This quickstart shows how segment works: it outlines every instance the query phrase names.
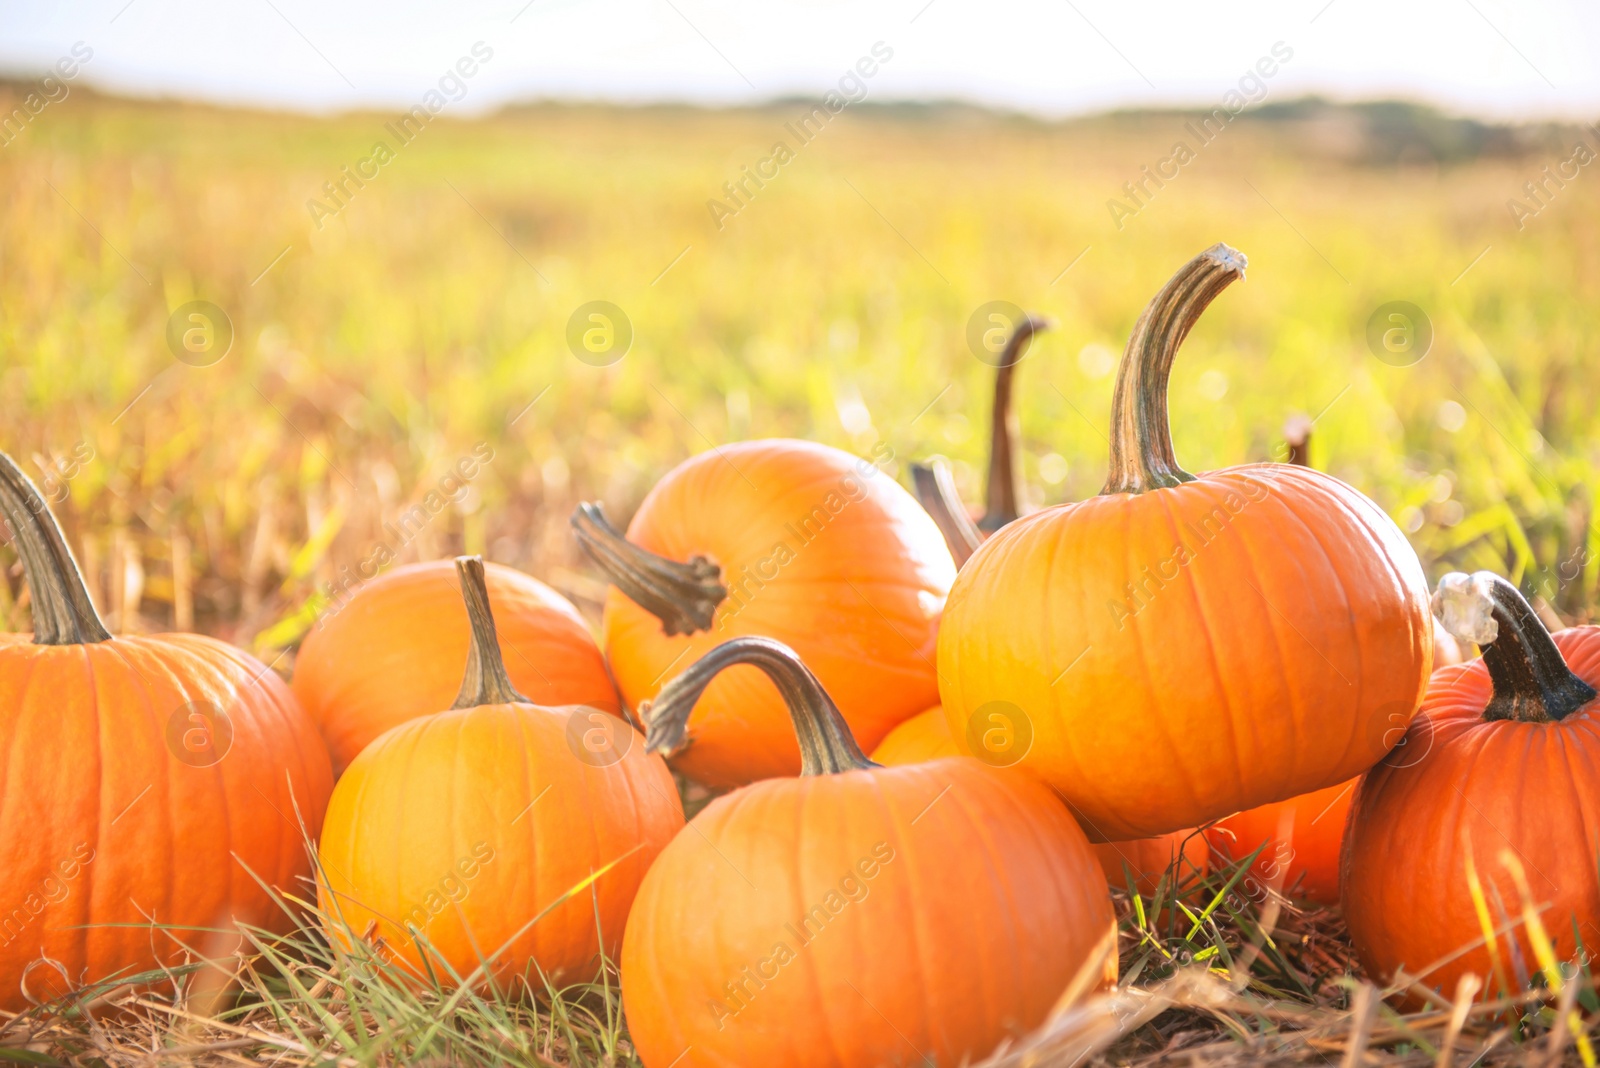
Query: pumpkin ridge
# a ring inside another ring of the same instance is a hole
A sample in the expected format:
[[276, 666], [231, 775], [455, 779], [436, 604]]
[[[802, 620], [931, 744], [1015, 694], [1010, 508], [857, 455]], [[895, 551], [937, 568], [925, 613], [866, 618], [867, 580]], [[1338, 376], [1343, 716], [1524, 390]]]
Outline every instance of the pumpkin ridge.
[[[1252, 573], [1258, 584], [1256, 588], [1271, 621], [1284, 692], [1290, 696], [1293, 714], [1288, 719], [1292, 735], [1291, 751], [1297, 760], [1305, 749], [1301, 743], [1302, 728], [1310, 724], [1310, 710], [1306, 709], [1301, 689], [1297, 687], [1285, 653], [1278, 617], [1279, 613], [1267, 596], [1260, 571], [1254, 569]], [[1334, 564], [1330, 555], [1311, 524], [1295, 510], [1287, 495], [1276, 492], [1276, 486], [1267, 491], [1277, 499], [1283, 514], [1291, 518], [1300, 525], [1321, 553], [1329, 574], [1333, 576], [1346, 610], [1350, 607], [1343, 576]], [[1295, 636], [1298, 641], [1321, 653], [1319, 649], [1296, 629]], [[1292, 779], [1304, 771], [1297, 762], [1286, 778]], [[1306, 577], [1305, 568], [1296, 560], [1302, 583]], [[1285, 787], [1281, 786], [1272, 791], [1276, 796], [1285, 794]], [[1248, 530], [1241, 530], [1241, 536], [1248, 544], [1249, 538]], [[1252, 550], [1245, 555], [1253, 564], [1256, 557]], [[1350, 744], [1346, 742], [1346, 756]], [[1332, 784], [1323, 783], [1319, 788]]]
[[[814, 954], [807, 954], [805, 964], [814, 1006], [817, 1010], [836, 1063], [845, 1063], [849, 1059], [841, 1044], [840, 1027], [848, 1028], [848, 1022], [835, 1019], [833, 1008], [835, 1002], [823, 987]], [[813, 783], [802, 778], [797, 794], [795, 809], [797, 830], [793, 852], [798, 856], [807, 856], [809, 852], [806, 835], [808, 820], [805, 815], [807, 808], [816, 806], [819, 792]], [[805, 889], [797, 866], [796, 875], [797, 893], [796, 897], [798, 908], [804, 913], [810, 898]]]
[[[1216, 634], [1193, 572], [1185, 571], [1183, 587], [1190, 593], [1195, 613], [1204, 631], [1204, 644], [1208, 651], [1213, 681], [1222, 698], [1224, 714], [1218, 718], [1227, 725], [1233, 761], [1236, 788], [1242, 791], [1245, 775], [1238, 744], [1238, 727], [1235, 721], [1235, 701], [1227, 686], [1227, 675], [1218, 659]], [[1155, 493], [1154, 497], [1162, 506], [1170, 532], [1179, 544], [1186, 544], [1173, 511], [1174, 494]], [[1179, 760], [1176, 765], [1185, 772], [1190, 802], [1198, 807], [1200, 800], [1200, 789], [1194, 778], [1188, 775], [1188, 761]], [[1279, 667], [1287, 683], [1287, 667], [1278, 648]], [[1213, 724], [1194, 724], [1198, 728], [1204, 730], [1214, 729]], [[1204, 484], [1204, 479], [1197, 479], [1194, 484], [1197, 488]], [[1247, 551], [1244, 556], [1253, 562], [1253, 555]]]
[[[1304, 517], [1295, 506], [1293, 498], [1288, 495], [1279, 495], [1286, 513], [1300, 523], [1309, 537], [1318, 547], [1335, 582], [1345, 607], [1351, 643], [1356, 653], [1356, 676], [1364, 681], [1366, 673], [1364, 669], [1367, 658], [1361, 632], [1354, 626], [1355, 616], [1350, 596], [1351, 582], [1339, 567], [1334, 555], [1330, 553], [1316, 526]], [[1346, 504], [1340, 487], [1327, 487], [1339, 493], [1336, 497], [1341, 511], [1364, 532], [1370, 535], [1377, 534], [1365, 517]], [[1360, 729], [1352, 724], [1352, 731], [1346, 741], [1341, 766], [1350, 757], [1352, 749], [1361, 739]], [[1397, 586], [1404, 586], [1403, 578], [1392, 568], [1392, 562], [1383, 554], [1375, 554], [1382, 557], [1384, 566], [1389, 570], [1388, 578]], [[1366, 697], [1360, 685], [1355, 685], [1356, 692], [1353, 702], [1358, 707], [1364, 706]]]
[[[1188, 762], [1184, 759], [1185, 749], [1173, 723], [1165, 716], [1156, 716], [1151, 722], [1158, 727], [1163, 741], [1174, 758], [1172, 763], [1183, 775], [1186, 789], [1192, 800], [1197, 794], [1196, 782], [1188, 775]], [[1143, 688], [1146, 694], [1155, 694], [1159, 689], [1152, 674], [1151, 656], [1147, 655], [1146, 640], [1136, 615], [1131, 621], [1128, 629], [1135, 647], [1134, 658], [1139, 666]], [[1126, 550], [1124, 575], [1138, 575], [1132, 556], [1134, 546], [1132, 537], [1134, 509], [1126, 505], [1119, 510], [1124, 521], [1123, 540]], [[1086, 775], [1081, 764], [1078, 773], [1088, 778], [1094, 777], [1092, 770]], [[1096, 833], [1104, 835], [1109, 834], [1096, 826]], [[1171, 787], [1171, 779], [1163, 785]], [[1118, 822], [1123, 822], [1119, 813]], [[1123, 837], [1119, 831], [1117, 837]]]
[[[1010, 879], [1003, 877], [1003, 866], [995, 863], [997, 857], [1003, 856], [1003, 851], [998, 848], [991, 830], [992, 824], [974, 813], [968, 800], [959, 796], [961, 791], [952, 789], [951, 793], [966, 821], [973, 828], [986, 850], [991, 884], [995, 885], [1009, 907], [1006, 914], [1008, 918], [1017, 914], [1021, 899]], [[1019, 931], [1014, 923], [1007, 922], [1005, 938], [1009, 951], [1009, 961], [986, 960], [990, 974], [1004, 970], [1008, 963], [1011, 969], [1021, 971], [1027, 957], [1019, 940]], [[1016, 796], [1010, 789], [1004, 791], [1007, 820], [999, 825], [1011, 827], [1010, 817], [1020, 818], [1021, 822], [1028, 825], [1030, 844], [1040, 845], [1037, 827], [1027, 820]], [[995, 989], [996, 983], [987, 980], [983, 985], [986, 995]], [[984, 947], [986, 955], [993, 952], [993, 942], [986, 940]], [[1046, 856], [1046, 852], [1039, 850], [1034, 856]], [[936, 1021], [940, 1018], [932, 1014], [928, 1019]], [[986, 1008], [992, 1005], [986, 996]]]
[[[226, 899], [230, 907], [236, 898], [240, 862], [235, 855], [234, 815], [220, 761], [202, 770], [213, 781], [217, 805], [216, 821], [222, 829], [223, 852], [228, 857]], [[147, 657], [164, 670], [181, 708], [197, 700], [211, 700], [206, 684], [218, 685], [219, 694], [233, 691], [227, 680], [216, 678], [207, 665], [191, 664], [200, 693], [193, 693], [172, 667], [155, 654]], [[143, 702], [152, 729], [159, 731], [166, 725], [156, 707], [151, 681], [134, 659], [138, 644], [112, 641], [104, 644], [105, 648], [124, 662], [129, 670], [138, 677], [144, 696]], [[169, 760], [165, 765], [163, 799], [170, 811], [174, 803], [177, 784], [174, 780], [174, 770]], [[174, 864], [169, 864], [167, 894], [163, 905], [169, 905], [176, 896], [177, 876]], [[236, 724], [234, 742], [239, 742], [240, 725]], [[160, 918], [151, 910], [152, 918]], [[234, 701], [233, 712], [239, 708]], [[232, 716], [236, 720], [244, 717]]]
[[[919, 998], [925, 1009], [924, 1019], [936, 1019], [939, 1013], [928, 977], [938, 971], [930, 962], [929, 940], [926, 929], [925, 897], [920, 893], [921, 881], [913, 876], [897, 880], [904, 889], [901, 898], [906, 903], [900, 915], [913, 918], [913, 937], [916, 947], [916, 976]], [[875, 775], [872, 780], [888, 825], [894, 836], [892, 844], [897, 859], [905, 858], [907, 871], [916, 868], [911, 862], [912, 850], [907, 846], [911, 839], [911, 824], [905, 821], [899, 808], [884, 790], [885, 778]], [[920, 1054], [924, 1051], [915, 1049]]]

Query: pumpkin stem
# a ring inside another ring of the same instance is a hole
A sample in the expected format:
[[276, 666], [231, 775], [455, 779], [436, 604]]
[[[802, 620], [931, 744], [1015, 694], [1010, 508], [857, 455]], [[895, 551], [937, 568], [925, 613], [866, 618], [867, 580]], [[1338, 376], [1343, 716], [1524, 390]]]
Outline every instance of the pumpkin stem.
[[654, 701], [642, 702], [638, 713], [647, 726], [647, 751], [673, 753], [684, 748], [687, 722], [693, 707], [716, 676], [727, 667], [746, 664], [762, 669], [777, 687], [792, 717], [802, 756], [802, 776], [822, 775], [878, 766], [862, 753], [845, 721], [821, 683], [790, 647], [764, 637], [742, 637], [718, 645], [666, 685]]
[[962, 567], [983, 540], [983, 535], [971, 520], [955, 488], [949, 465], [942, 460], [935, 459], [929, 463], [914, 463], [910, 465], [914, 490], [918, 500], [933, 519], [943, 535], [957, 568]]
[[0, 509], [13, 533], [12, 543], [21, 560], [31, 594], [35, 644], [48, 645], [84, 644], [107, 641], [112, 637], [97, 614], [75, 560], [50, 509], [34, 484], [9, 456], [0, 451]]
[[1026, 314], [1016, 327], [1007, 342], [997, 366], [991, 418], [990, 456], [986, 487], [985, 512], [976, 525], [984, 533], [993, 533], [1020, 516], [1021, 489], [1017, 458], [1020, 451], [1020, 424], [1012, 404], [1014, 374], [1032, 336], [1054, 325], [1051, 321]]
[[974, 525], [957, 495], [948, 465], [939, 460], [911, 465], [914, 493], [940, 529], [959, 569], [985, 537], [1019, 517], [1021, 493], [1017, 457], [1020, 452], [1020, 427], [1012, 405], [1014, 372], [1032, 335], [1056, 325], [1050, 319], [1026, 315], [1012, 332], [998, 361], [992, 407], [989, 469], [986, 482], [985, 513]]
[[495, 704], [534, 703], [516, 689], [506, 671], [500, 649], [486, 585], [484, 562], [481, 556], [461, 556], [454, 560], [471, 628], [471, 640], [463, 682], [452, 709], [463, 709]]
[[1310, 420], [1303, 416], [1294, 416], [1284, 426], [1285, 444], [1287, 452], [1286, 463], [1295, 466], [1309, 466], [1309, 444], [1312, 433], [1312, 425]]
[[1195, 480], [1179, 466], [1174, 455], [1168, 418], [1167, 391], [1172, 362], [1180, 345], [1207, 306], [1232, 282], [1244, 277], [1247, 257], [1221, 242], [1194, 257], [1173, 276], [1144, 309], [1134, 327], [1119, 367], [1113, 400], [1109, 476], [1101, 494], [1140, 493]]
[[569, 520], [579, 544], [623, 594], [660, 619], [666, 635], [688, 635], [711, 628], [716, 608], [727, 596], [727, 588], [721, 583], [721, 567], [703, 555], [694, 555], [686, 563], [667, 559], [632, 544], [608, 522], [599, 503], [580, 503]]
[[1593, 700], [1597, 691], [1572, 672], [1538, 616], [1518, 590], [1505, 579], [1487, 570], [1469, 576], [1458, 572], [1445, 575], [1440, 581], [1431, 605], [1448, 631], [1459, 639], [1479, 645], [1494, 689], [1483, 715], [1484, 720], [1515, 720], [1525, 722], [1558, 722]]

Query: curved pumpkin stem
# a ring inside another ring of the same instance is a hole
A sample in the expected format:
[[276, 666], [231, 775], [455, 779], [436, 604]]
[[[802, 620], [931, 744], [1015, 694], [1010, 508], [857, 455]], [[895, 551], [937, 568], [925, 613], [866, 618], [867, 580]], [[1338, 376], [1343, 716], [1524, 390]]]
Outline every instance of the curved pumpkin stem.
[[1485, 720], [1515, 720], [1525, 722], [1558, 722], [1596, 698], [1596, 690], [1573, 673], [1531, 606], [1511, 582], [1491, 572], [1481, 571], [1470, 576], [1457, 572], [1442, 577], [1433, 599], [1433, 609], [1453, 636], [1479, 645], [1493, 685], [1493, 694], [1482, 715]]
[[481, 556], [461, 556], [454, 560], [471, 628], [471, 639], [463, 682], [452, 709], [462, 709], [495, 704], [534, 703], [515, 688], [506, 671], [500, 649], [486, 585], [484, 562]]
[[13, 533], [13, 545], [21, 559], [30, 591], [36, 644], [49, 645], [85, 644], [111, 640], [111, 636], [95, 610], [79, 569], [55, 519], [35, 485], [10, 457], [0, 452], [0, 508]]
[[686, 563], [667, 559], [632, 544], [608, 522], [599, 503], [580, 503], [569, 520], [578, 542], [614, 585], [633, 601], [660, 619], [666, 635], [688, 635], [711, 628], [716, 608], [727, 596], [727, 588], [721, 583], [721, 567], [706, 557], [697, 554]]
[[639, 715], [648, 724], [647, 751], [673, 754], [686, 746], [686, 725], [692, 709], [716, 675], [728, 667], [744, 664], [760, 668], [776, 685], [792, 717], [802, 756], [802, 776], [829, 774], [878, 766], [863, 754], [838, 709], [817, 678], [790, 647], [762, 636], [732, 639], [714, 648], [665, 686], [655, 700], [640, 704]]
[[1048, 320], [1027, 315], [1016, 327], [1007, 342], [997, 368], [991, 416], [990, 456], [986, 487], [985, 512], [976, 525], [984, 533], [993, 533], [1020, 516], [1021, 488], [1017, 457], [1020, 452], [1020, 425], [1012, 403], [1014, 373], [1032, 336], [1054, 324]]
[[1168, 419], [1167, 391], [1172, 362], [1181, 343], [1207, 306], [1231, 283], [1244, 277], [1247, 257], [1221, 242], [1196, 256], [1173, 276], [1144, 309], [1134, 327], [1120, 365], [1113, 400], [1109, 476], [1101, 494], [1136, 493], [1176, 486], [1195, 478], [1176, 464]]
[[929, 463], [912, 463], [910, 467], [915, 495], [939, 528], [958, 568], [964, 565], [983, 540], [983, 535], [970, 518], [956, 491], [949, 465], [942, 460], [935, 459]]
[[985, 537], [1020, 517], [1021, 486], [1017, 458], [1020, 453], [1020, 426], [1012, 403], [1014, 374], [1029, 341], [1037, 333], [1055, 326], [1053, 320], [1027, 314], [1009, 336], [997, 367], [991, 414], [989, 463], [985, 491], [985, 512], [974, 525], [954, 488], [948, 465], [939, 460], [911, 465], [914, 493], [942, 532], [959, 569]]

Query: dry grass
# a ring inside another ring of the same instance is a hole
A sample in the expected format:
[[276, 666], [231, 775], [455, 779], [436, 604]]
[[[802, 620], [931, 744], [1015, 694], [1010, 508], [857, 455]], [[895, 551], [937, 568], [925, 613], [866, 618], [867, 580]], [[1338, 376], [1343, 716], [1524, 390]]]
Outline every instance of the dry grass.
[[[1122, 977], [1115, 991], [1066, 1003], [1034, 1033], [997, 1051], [978, 1068], [1038, 1068], [1074, 1065], [1402, 1065], [1595, 1064], [1590, 1035], [1600, 1021], [1600, 1002], [1588, 967], [1556, 967], [1561, 987], [1537, 986], [1519, 997], [1486, 997], [1477, 988], [1458, 990], [1454, 1002], [1405, 977], [1381, 990], [1363, 978], [1335, 909], [1300, 907], [1267, 886], [1253, 900], [1240, 892], [1253, 857], [1204, 874], [1173, 869], [1150, 896], [1117, 890]], [[557, 990], [533, 973], [474, 987], [404, 967], [367, 933], [332, 924], [343, 936], [332, 942], [321, 933], [325, 917], [306, 899], [281, 902], [296, 924], [288, 936], [249, 929], [238, 951], [224, 956], [195, 951], [186, 966], [105, 983], [6, 1021], [0, 1028], [0, 1061], [45, 1065], [146, 1066], [162, 1063], [221, 1065], [546, 1065], [579, 1068], [638, 1064], [628, 1043], [614, 968], [609, 962], [594, 982]], [[193, 945], [221, 932], [153, 930], [151, 937]], [[1420, 1009], [1400, 1011], [1384, 1001], [1410, 991], [1423, 1001]]]

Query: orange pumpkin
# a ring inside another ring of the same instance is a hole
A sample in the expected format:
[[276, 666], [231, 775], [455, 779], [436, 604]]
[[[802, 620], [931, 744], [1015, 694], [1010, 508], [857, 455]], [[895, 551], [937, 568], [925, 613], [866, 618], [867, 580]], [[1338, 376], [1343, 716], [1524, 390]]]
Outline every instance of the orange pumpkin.
[[[1162, 876], [1170, 871], [1173, 859], [1181, 852], [1186, 866], [1179, 874], [1182, 879], [1197, 873], [1203, 876], [1208, 870], [1208, 853], [1205, 839], [1192, 829], [1185, 829], [1160, 837], [1127, 841], [1095, 843], [1092, 848], [1110, 885], [1115, 888], [1125, 887], [1130, 869], [1140, 893], [1154, 893]], [[904, 722], [895, 728], [873, 752], [871, 758], [874, 762], [889, 766], [921, 763], [940, 758], [966, 754], [952, 736], [942, 709], [936, 706]]]
[[990, 450], [984, 511], [974, 524], [956, 491], [949, 466], [941, 460], [910, 465], [915, 496], [938, 525], [958, 568], [971, 556], [983, 538], [1019, 517], [1022, 495], [1017, 459], [1020, 449], [1020, 425], [1012, 405], [1014, 373], [1035, 333], [1053, 327], [1053, 321], [1026, 315], [1011, 332], [997, 362], [990, 428]]
[[[1092, 847], [1110, 886], [1119, 889], [1127, 888], [1131, 874], [1134, 890], [1148, 897], [1156, 892], [1164, 877], [1175, 877], [1180, 886], [1209, 872], [1209, 859], [1205, 836], [1191, 828], [1156, 837], [1115, 842], [1094, 843]], [[1174, 888], [1169, 878], [1168, 889], [1169, 896]]]
[[768, 639], [742, 637], [710, 651], [662, 692], [649, 717], [651, 748], [682, 745], [690, 710], [718, 672], [736, 666], [764, 670], [789, 702], [803, 757], [802, 777], [762, 781], [714, 800], [663, 852], [645, 880], [628, 923], [621, 960], [623, 1002], [635, 1048], [647, 1068], [759, 1065], [769, 1068], [850, 1068], [899, 1063], [961, 1064], [979, 1060], [1001, 1041], [1034, 1028], [1076, 980], [1080, 992], [1116, 978], [1115, 924], [1105, 881], [1083, 835], [1063, 806], [1041, 785], [959, 756], [888, 769], [865, 760], [824, 688], [789, 649]]
[[1326, 474], [1287, 464], [1253, 464], [1194, 476], [1180, 470], [1173, 456], [1166, 411], [1167, 379], [1177, 348], [1209, 302], [1244, 271], [1244, 256], [1219, 244], [1184, 266], [1141, 314], [1123, 358], [1113, 402], [1110, 478], [1101, 496], [1036, 512], [1007, 526], [982, 545], [956, 578], [939, 634], [940, 702], [957, 734], [977, 716], [1009, 722], [1017, 767], [1043, 779], [1066, 798], [1096, 841], [1155, 836], [1344, 781], [1381, 759], [1396, 718], [1402, 727], [1420, 702], [1431, 662], [1432, 640], [1423, 570], [1400, 531], [1372, 501]]
[[[324, 618], [304, 641], [297, 656], [293, 684], [297, 697], [319, 726], [332, 752], [336, 774], [341, 772], [367, 744], [394, 725], [445, 709], [455, 696], [468, 651], [470, 630], [453, 564], [442, 560], [400, 566], [366, 584], [335, 614]], [[574, 606], [550, 587], [510, 567], [487, 564], [487, 582], [495, 604], [503, 658], [513, 685], [540, 705], [581, 704], [619, 715], [621, 708], [601, 653]]]
[[[1285, 429], [1286, 463], [1299, 466], [1309, 466], [1309, 451], [1311, 435], [1311, 421], [1302, 416], [1290, 420]], [[1434, 658], [1432, 663], [1435, 669], [1444, 665], [1464, 662], [1474, 655], [1469, 648], [1465, 648], [1447, 631], [1442, 628], [1435, 619], [1433, 625]]]
[[0, 787], [0, 961], [0, 1008], [14, 1012], [103, 980], [141, 975], [181, 962], [191, 946], [218, 960], [233, 952], [237, 936], [224, 933], [236, 923], [279, 929], [291, 922], [264, 886], [302, 895], [310, 867], [303, 836], [317, 834], [333, 782], [326, 749], [285, 684], [258, 660], [217, 640], [194, 634], [112, 637], [99, 619], [62, 533], [37, 490], [10, 458], [0, 454], [0, 503], [26, 574], [32, 603], [35, 635], [0, 634], [0, 750], [9, 755]]
[[657, 854], [684, 824], [680, 800], [665, 762], [645, 754], [643, 739], [623, 720], [588, 707], [537, 707], [514, 688], [501, 657], [481, 557], [462, 557], [455, 561], [470, 640], [465, 677], [452, 710], [405, 721], [360, 752], [335, 787], [321, 841], [319, 897], [330, 937], [345, 943], [374, 924], [385, 946], [419, 976], [437, 975], [449, 982], [527, 974], [534, 965], [554, 983], [586, 982], [596, 974], [602, 949], [613, 958], [640, 880]]
[[962, 752], [953, 739], [941, 708], [936, 706], [906, 720], [894, 728], [872, 752], [871, 759], [876, 763], [893, 766], [925, 762], [937, 758], [961, 755]]
[[1452, 998], [1461, 975], [1471, 972], [1485, 979], [1486, 996], [1517, 993], [1540, 961], [1525, 919], [1531, 912], [1562, 962], [1574, 958], [1578, 934], [1590, 953], [1600, 942], [1600, 887], [1593, 876], [1600, 863], [1600, 787], [1593, 770], [1600, 765], [1600, 626], [1581, 626], [1550, 635], [1514, 586], [1489, 572], [1446, 575], [1436, 597], [1446, 625], [1457, 635], [1482, 647], [1482, 658], [1435, 672], [1428, 695], [1401, 746], [1366, 775], [1356, 794], [1343, 854], [1343, 908], [1351, 938], [1368, 973], [1384, 982], [1400, 970]]
[[[875, 463], [820, 444], [778, 439], [739, 443], [709, 451], [676, 467], [648, 494], [630, 523], [626, 541], [609, 526], [597, 505], [581, 505], [572, 520], [578, 538], [615, 585], [605, 608], [603, 645], [626, 704], [636, 708], [721, 640], [742, 635], [771, 636], [795, 648], [834, 694], [851, 728], [866, 746], [875, 746], [896, 724], [936, 703], [935, 634], [955, 567], [934, 523], [907, 492], [876, 466], [893, 458], [886, 445], [875, 451]], [[755, 670], [740, 670], [719, 678], [695, 713], [696, 747], [674, 761], [690, 777], [717, 788], [798, 773], [801, 758], [779, 693]]]
[[1254, 884], [1245, 888], [1257, 894], [1260, 888], [1274, 887], [1287, 896], [1329, 905], [1338, 904], [1340, 851], [1357, 780], [1353, 780], [1236, 814], [1209, 827], [1205, 836], [1218, 856], [1232, 863], [1260, 850], [1250, 873]]

